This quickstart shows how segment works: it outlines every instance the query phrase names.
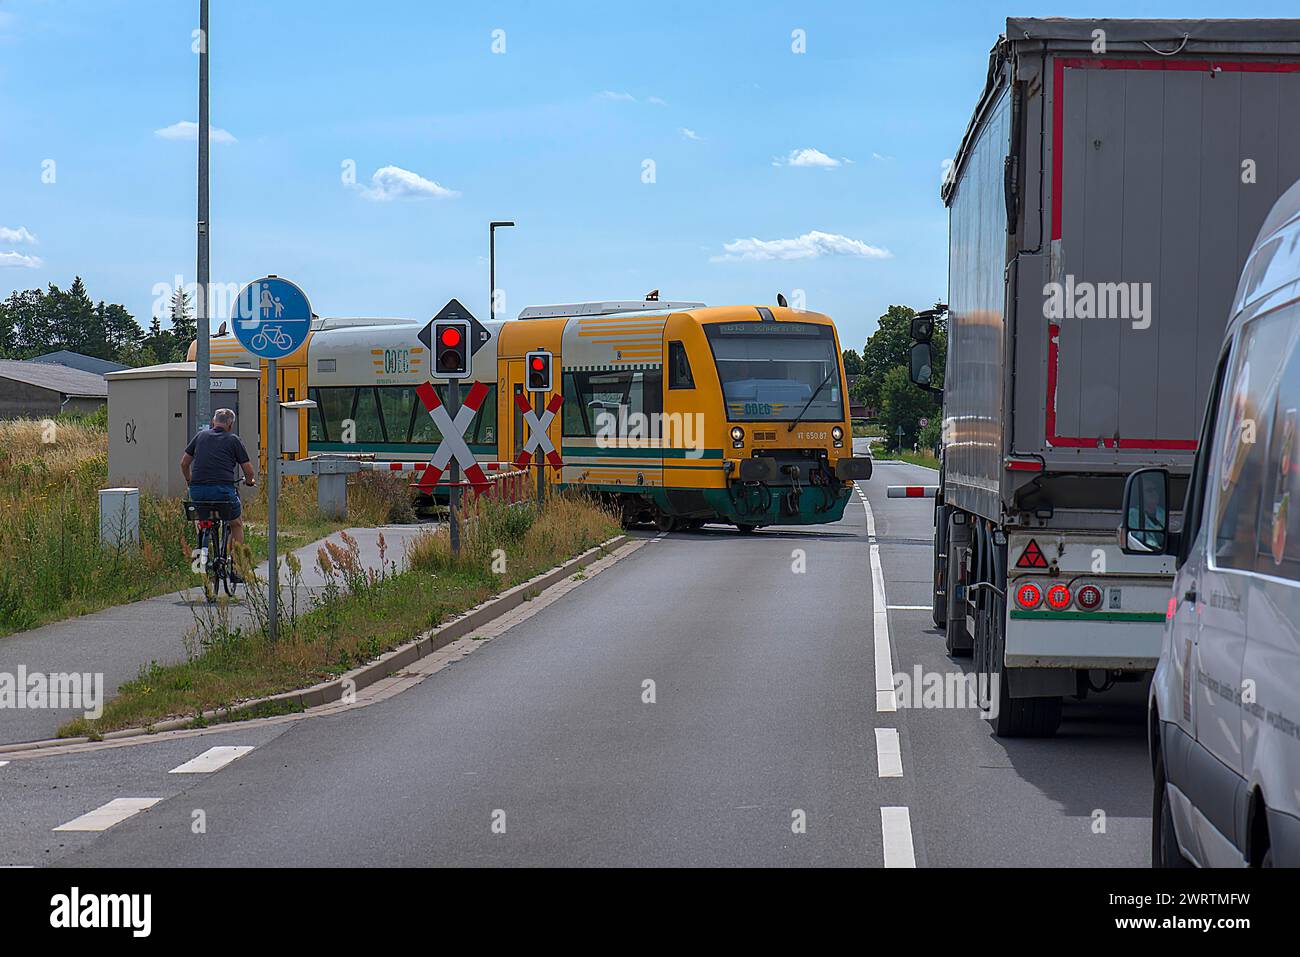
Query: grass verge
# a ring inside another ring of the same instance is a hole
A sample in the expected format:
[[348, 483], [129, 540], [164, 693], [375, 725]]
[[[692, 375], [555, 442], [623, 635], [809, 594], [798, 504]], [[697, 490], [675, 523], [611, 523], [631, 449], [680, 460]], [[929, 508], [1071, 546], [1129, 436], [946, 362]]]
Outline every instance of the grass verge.
[[467, 515], [459, 556], [452, 555], [446, 529], [425, 533], [407, 546], [408, 570], [397, 573], [362, 569], [354, 547], [329, 545], [316, 559], [328, 582], [318, 605], [281, 623], [279, 640], [269, 641], [263, 619], [255, 627], [233, 628], [217, 614], [198, 626], [191, 660], [173, 665], [150, 664], [134, 681], [124, 684], [98, 720], [74, 719], [59, 730], [60, 737], [96, 735], [128, 727], [146, 727], [165, 719], [220, 709], [238, 719], [248, 700], [302, 688], [328, 680], [369, 661], [500, 592], [546, 570], [620, 533], [618, 516], [578, 495], [553, 496], [543, 507], [531, 502], [513, 507], [481, 500]]
[[[0, 637], [51, 622], [202, 584], [190, 567], [196, 530], [183, 518], [180, 501], [142, 492], [140, 499], [140, 542], [138, 547], [104, 548], [99, 543], [98, 490], [107, 486], [107, 433], [94, 418], [59, 420], [16, 420], [0, 422]], [[349, 485], [349, 520], [345, 525], [370, 526], [396, 521], [415, 521], [404, 481], [381, 473], [364, 473]], [[345, 524], [323, 520], [317, 515], [315, 479], [286, 481], [280, 499], [280, 550], [296, 548], [334, 532]], [[245, 508], [248, 542], [259, 561], [267, 555], [265, 487]]]

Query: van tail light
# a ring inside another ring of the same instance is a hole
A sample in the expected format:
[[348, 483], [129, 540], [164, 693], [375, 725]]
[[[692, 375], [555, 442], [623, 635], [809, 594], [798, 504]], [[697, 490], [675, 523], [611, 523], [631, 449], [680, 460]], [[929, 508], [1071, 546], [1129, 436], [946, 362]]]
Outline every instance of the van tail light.
[[1067, 585], [1059, 583], [1050, 587], [1047, 592], [1046, 599], [1048, 605], [1054, 610], [1063, 610], [1069, 607], [1072, 598], [1070, 589]]
[[1029, 610], [1036, 608], [1041, 604], [1043, 597], [1042, 591], [1038, 584], [1031, 581], [1020, 584], [1016, 590], [1016, 602], [1022, 609]]
[[1075, 603], [1081, 610], [1088, 611], [1096, 610], [1101, 606], [1103, 597], [1099, 587], [1089, 584], [1078, 589], [1075, 595]]

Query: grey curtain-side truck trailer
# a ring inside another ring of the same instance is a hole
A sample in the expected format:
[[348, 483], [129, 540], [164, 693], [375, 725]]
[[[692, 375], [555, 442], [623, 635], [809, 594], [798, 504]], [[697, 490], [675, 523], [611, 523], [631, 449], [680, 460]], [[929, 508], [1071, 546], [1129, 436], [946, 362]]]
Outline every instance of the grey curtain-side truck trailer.
[[[951, 654], [970, 654], [999, 736], [1052, 735], [1059, 727], [1062, 698], [1104, 691], [1119, 681], [1140, 680], [1156, 663], [1171, 593], [1172, 557], [1122, 554], [1117, 539], [1125, 477], [1142, 466], [1164, 466], [1175, 478], [1170, 501], [1181, 503], [1210, 383], [1242, 265], [1271, 206], [1300, 176], [1300, 20], [1083, 20], [1014, 18], [990, 54], [987, 82], [941, 192], [950, 216], [949, 291], [940, 484], [935, 503], [934, 614]], [[929, 340], [940, 311], [930, 310], [913, 321], [912, 380], [930, 389]]]

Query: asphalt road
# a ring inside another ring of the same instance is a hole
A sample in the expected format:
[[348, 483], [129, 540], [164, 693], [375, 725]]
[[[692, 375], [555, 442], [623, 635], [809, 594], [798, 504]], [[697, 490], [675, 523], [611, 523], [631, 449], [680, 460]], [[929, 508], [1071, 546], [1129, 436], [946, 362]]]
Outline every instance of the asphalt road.
[[[888, 666], [900, 672], [960, 672], [970, 662], [948, 660], [928, 609], [930, 513], [928, 501], [885, 499], [885, 485], [924, 481], [934, 475], [911, 465], [880, 463], [864, 490], [872, 512], [885, 597], [873, 589], [867, 506], [855, 496], [840, 524], [807, 528], [772, 528], [745, 537], [720, 527], [656, 538], [467, 657], [386, 701], [343, 713], [68, 755], [15, 760], [0, 768], [0, 864], [127, 865], [544, 865], [1141, 866], [1147, 861], [1150, 796], [1140, 688], [1069, 707], [1058, 739], [1000, 742], [970, 707], [877, 709], [878, 607], [886, 606]], [[52, 830], [114, 798], [161, 799], [105, 832]], [[178, 775], [168, 771], [216, 745], [252, 749], [214, 773]]]

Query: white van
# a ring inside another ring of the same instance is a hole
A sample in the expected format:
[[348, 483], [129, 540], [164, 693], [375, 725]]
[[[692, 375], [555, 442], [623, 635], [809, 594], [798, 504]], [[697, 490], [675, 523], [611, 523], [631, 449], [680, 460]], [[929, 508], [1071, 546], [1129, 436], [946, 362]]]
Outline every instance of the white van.
[[1154, 775], [1152, 857], [1154, 866], [1300, 866], [1300, 186], [1298, 182], [1274, 205], [1245, 264], [1209, 396], [1193, 471], [1187, 486], [1180, 530], [1170, 513], [1170, 476], [1161, 469], [1143, 469], [1128, 476], [1120, 547], [1130, 554], [1168, 553], [1176, 556], [1177, 570], [1149, 704], [1149, 736]]

